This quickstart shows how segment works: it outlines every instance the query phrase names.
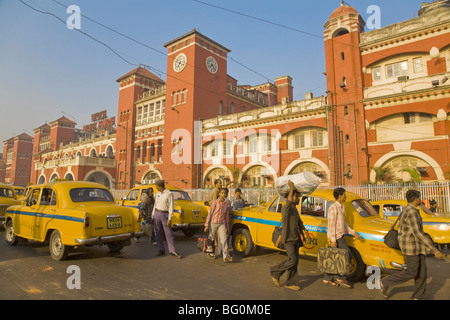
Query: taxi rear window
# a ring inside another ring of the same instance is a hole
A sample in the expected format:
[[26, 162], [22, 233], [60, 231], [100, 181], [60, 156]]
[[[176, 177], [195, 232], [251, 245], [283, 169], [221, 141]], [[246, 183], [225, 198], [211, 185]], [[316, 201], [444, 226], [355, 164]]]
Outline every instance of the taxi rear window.
[[97, 188], [77, 188], [70, 190], [69, 195], [70, 193], [71, 200], [74, 202], [84, 202], [101, 201], [114, 202], [114, 198], [108, 190]]
[[1, 197], [5, 197], [14, 198], [14, 193], [11, 189], [5, 188], [0, 188], [0, 195]]

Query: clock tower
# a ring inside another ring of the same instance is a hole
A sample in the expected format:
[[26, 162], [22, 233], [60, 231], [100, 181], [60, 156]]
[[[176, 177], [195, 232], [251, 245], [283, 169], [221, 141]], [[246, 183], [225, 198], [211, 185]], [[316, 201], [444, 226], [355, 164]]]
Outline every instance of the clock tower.
[[165, 117], [163, 148], [164, 178], [168, 184], [188, 189], [193, 188], [202, 188], [202, 163], [201, 156], [202, 150], [201, 139], [202, 135], [201, 120], [216, 117], [227, 104], [227, 55], [230, 50], [195, 30], [192, 31], [169, 42], [164, 45], [168, 51]]
[[362, 59], [360, 49], [360, 35], [364, 30], [365, 22], [356, 10], [342, 2], [340, 7], [333, 12], [324, 26], [324, 33], [328, 102], [328, 119], [330, 150], [330, 168], [332, 175], [332, 184], [337, 185], [359, 185], [369, 180], [368, 171], [367, 136], [365, 125], [365, 111], [362, 102], [364, 98], [363, 94], [364, 82], [362, 67]]

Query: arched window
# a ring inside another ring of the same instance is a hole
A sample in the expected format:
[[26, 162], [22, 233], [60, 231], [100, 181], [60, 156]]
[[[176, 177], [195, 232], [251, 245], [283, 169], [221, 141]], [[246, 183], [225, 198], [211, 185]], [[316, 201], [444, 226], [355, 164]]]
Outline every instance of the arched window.
[[138, 162], [140, 160], [141, 152], [141, 148], [139, 145], [136, 150], [136, 161]]

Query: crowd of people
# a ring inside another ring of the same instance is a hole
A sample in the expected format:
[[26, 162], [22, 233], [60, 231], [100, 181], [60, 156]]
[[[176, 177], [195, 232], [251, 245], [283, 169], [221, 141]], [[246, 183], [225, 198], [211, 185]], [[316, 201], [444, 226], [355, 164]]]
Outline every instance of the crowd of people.
[[[435, 248], [431, 240], [424, 234], [422, 222], [418, 207], [422, 204], [420, 191], [410, 189], [406, 194], [407, 205], [403, 209], [399, 219], [398, 237], [401, 251], [405, 258], [406, 268], [402, 271], [382, 279], [380, 293], [387, 300], [389, 288], [409, 280], [414, 279], [413, 299], [422, 299], [426, 291], [427, 269], [425, 259], [427, 253], [432, 252], [438, 260], [443, 258], [442, 252]], [[298, 280], [298, 272], [299, 250], [304, 244], [310, 242], [309, 234], [304, 226], [297, 209], [301, 196], [295, 189], [293, 183], [289, 181], [290, 190], [286, 202], [281, 209], [282, 218], [281, 223], [281, 242], [287, 254], [287, 259], [281, 263], [270, 268], [271, 279], [279, 287], [282, 274], [287, 273], [287, 278], [284, 285], [287, 289], [301, 290]], [[157, 245], [158, 251], [158, 256], [165, 255], [165, 250], [163, 242], [165, 236], [170, 255], [180, 259], [182, 258], [175, 248], [174, 237], [170, 226], [173, 215], [173, 195], [166, 189], [164, 180], [158, 180], [155, 185], [158, 191], [155, 197], [152, 188], [147, 189], [147, 196], [140, 209], [146, 223], [144, 230], [148, 237], [150, 242]], [[215, 187], [210, 194], [209, 211], [204, 227], [204, 231], [210, 239], [215, 241], [224, 261], [228, 263], [234, 261], [229, 252], [228, 240], [231, 230], [231, 218], [233, 210], [240, 210], [246, 206], [246, 202], [242, 197], [242, 192], [239, 188], [235, 190], [235, 197], [230, 201], [228, 197], [228, 189], [222, 186], [222, 181], [218, 178], [214, 183]], [[343, 205], [346, 200], [346, 190], [340, 187], [333, 190], [333, 194], [336, 201], [328, 210], [327, 216], [328, 220], [327, 235], [330, 247], [345, 249], [351, 258], [351, 252], [344, 238], [345, 234], [351, 234], [357, 240], [362, 240], [361, 236], [346, 224]], [[352, 288], [345, 274], [331, 274], [325, 273], [323, 279], [324, 285]], [[216, 259], [215, 253], [206, 253], [210, 259]]]

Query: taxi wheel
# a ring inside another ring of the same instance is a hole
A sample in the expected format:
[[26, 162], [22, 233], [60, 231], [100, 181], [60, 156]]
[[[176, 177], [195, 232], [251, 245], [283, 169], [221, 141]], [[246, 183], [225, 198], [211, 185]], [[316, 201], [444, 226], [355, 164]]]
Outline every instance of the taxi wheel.
[[232, 244], [234, 253], [239, 256], [246, 256], [250, 255], [253, 250], [254, 246], [249, 230], [243, 228], [239, 228], [233, 233], [232, 238]]
[[107, 245], [111, 253], [116, 254], [120, 252], [124, 247], [123, 243], [121, 242], [113, 242], [111, 243], [107, 243]]
[[365, 273], [366, 267], [366, 266], [362, 259], [360, 254], [355, 248], [351, 247], [350, 246], [351, 255], [352, 253], [352, 258], [350, 264], [350, 272], [348, 276], [348, 280], [352, 282], [355, 282], [363, 277]]
[[18, 243], [19, 237], [15, 235], [13, 225], [12, 220], [9, 220], [6, 225], [5, 232], [5, 239], [8, 245], [12, 246], [16, 246]]
[[66, 259], [68, 255], [69, 251], [69, 247], [63, 244], [61, 240], [61, 236], [58, 230], [54, 230], [50, 236], [49, 247], [51, 255], [54, 260], [59, 261]]

